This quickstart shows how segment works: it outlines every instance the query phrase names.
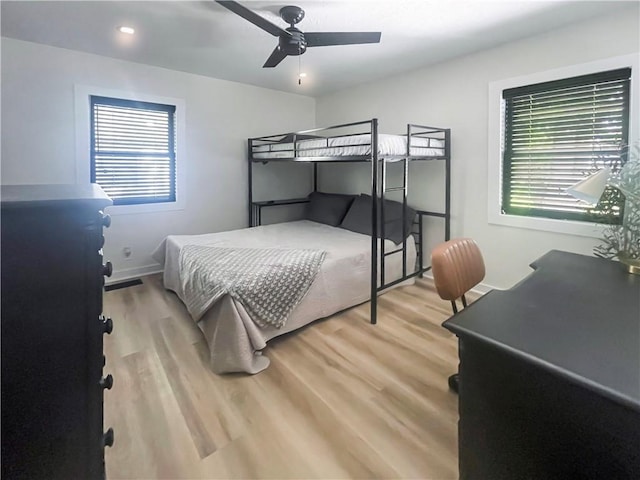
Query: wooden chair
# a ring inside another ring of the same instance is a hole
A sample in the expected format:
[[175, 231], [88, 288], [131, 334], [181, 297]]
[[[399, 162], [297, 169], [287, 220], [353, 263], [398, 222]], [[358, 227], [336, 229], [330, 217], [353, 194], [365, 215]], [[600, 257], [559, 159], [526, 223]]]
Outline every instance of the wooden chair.
[[[454, 314], [458, 312], [456, 301], [461, 298], [463, 307], [467, 307], [466, 293], [482, 281], [485, 276], [485, 267], [483, 258], [479, 248], [474, 240], [469, 238], [456, 238], [438, 245], [432, 250], [431, 259], [432, 271], [436, 289], [440, 297], [451, 302]], [[459, 382], [458, 373], [449, 376], [449, 387], [457, 393]]]

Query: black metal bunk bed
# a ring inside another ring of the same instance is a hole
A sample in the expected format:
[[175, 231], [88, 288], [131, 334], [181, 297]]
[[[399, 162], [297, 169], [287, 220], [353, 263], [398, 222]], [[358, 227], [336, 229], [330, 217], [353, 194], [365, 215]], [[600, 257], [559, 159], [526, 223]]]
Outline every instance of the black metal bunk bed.
[[[369, 120], [291, 133], [252, 138], [248, 139], [249, 226], [261, 225], [261, 208], [273, 206], [300, 204], [308, 202], [306, 198], [283, 199], [264, 201], [253, 201], [253, 164], [273, 162], [304, 162], [313, 164], [313, 192], [318, 190], [318, 163], [371, 162], [371, 197], [380, 201], [371, 201], [371, 324], [377, 324], [377, 298], [379, 292], [416, 276], [421, 276], [432, 267], [424, 267], [423, 220], [424, 216], [442, 218], [445, 224], [445, 241], [450, 239], [450, 179], [451, 175], [450, 152], [450, 129], [408, 124], [406, 135], [406, 151], [400, 154], [379, 153], [378, 118]], [[401, 248], [386, 252], [384, 239], [378, 249], [378, 238], [385, 239], [385, 192], [402, 191], [403, 225], [406, 219], [409, 167], [410, 161], [445, 161], [445, 212], [418, 210], [412, 233], [415, 237], [417, 257], [417, 266], [413, 272], [408, 273], [406, 264], [407, 240], [405, 236]], [[402, 253], [402, 277], [389, 282], [385, 282], [385, 260], [387, 256]], [[401, 186], [387, 187], [387, 161], [403, 161], [403, 182]], [[348, 154], [337, 154], [341, 147], [330, 146], [333, 140], [350, 138], [357, 140], [346, 144], [350, 147], [358, 147]], [[378, 282], [378, 260], [380, 260], [380, 282]]]

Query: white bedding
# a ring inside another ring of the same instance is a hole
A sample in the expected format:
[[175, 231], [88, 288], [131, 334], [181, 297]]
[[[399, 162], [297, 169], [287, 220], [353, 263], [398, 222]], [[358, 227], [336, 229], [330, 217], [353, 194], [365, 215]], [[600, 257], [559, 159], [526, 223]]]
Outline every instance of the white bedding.
[[[306, 220], [232, 231], [201, 235], [168, 236], [154, 252], [153, 257], [164, 266], [164, 286], [183, 298], [179, 266], [180, 249], [187, 245], [209, 245], [246, 248], [294, 248], [317, 249], [326, 251], [325, 259], [307, 294], [293, 311], [286, 324], [280, 330], [273, 327], [259, 328], [249, 317], [242, 305], [226, 294], [197, 322], [209, 345], [211, 367], [216, 373], [233, 372], [257, 373], [269, 366], [269, 360], [259, 352], [265, 348], [268, 340], [301, 327], [314, 320], [328, 316], [346, 308], [365, 302], [370, 299], [370, 259], [371, 237], [350, 231]], [[401, 277], [402, 253], [386, 257], [386, 283]], [[414, 240], [410, 237], [407, 241], [407, 272], [413, 272], [416, 255]], [[389, 251], [398, 248], [390, 241], [385, 239], [385, 249]]]
[[[289, 158], [295, 156], [300, 157], [322, 157], [371, 155], [371, 134], [365, 134], [357, 135], [303, 140], [296, 142], [298, 150], [296, 155], [294, 155], [294, 143], [277, 143], [265, 145], [253, 145], [253, 158]], [[407, 148], [407, 137], [402, 135], [378, 134], [378, 153], [379, 157], [394, 156], [406, 156]], [[411, 136], [411, 156], [444, 156], [445, 141], [441, 139]]]

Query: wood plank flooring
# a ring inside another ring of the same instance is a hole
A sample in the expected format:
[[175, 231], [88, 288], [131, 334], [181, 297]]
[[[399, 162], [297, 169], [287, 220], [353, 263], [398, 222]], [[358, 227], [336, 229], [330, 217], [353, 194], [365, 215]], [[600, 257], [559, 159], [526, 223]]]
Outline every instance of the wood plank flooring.
[[187, 479], [222, 478], [307, 479], [392, 478], [457, 479], [457, 397], [448, 390], [447, 377], [457, 369], [457, 343], [455, 337], [439, 325], [450, 315], [450, 303], [440, 300], [429, 280], [418, 280], [415, 285], [396, 289], [380, 297], [378, 325], [370, 325], [368, 302], [270, 342], [264, 353], [272, 360], [268, 369], [254, 376], [245, 374], [216, 375], [207, 367], [207, 343], [176, 295], [163, 289], [160, 274], [142, 278], [144, 284], [104, 293], [105, 314], [114, 318], [114, 334], [105, 337], [106, 372], [115, 376], [113, 389], [105, 392], [105, 427], [115, 428], [115, 445], [105, 450], [108, 479]]

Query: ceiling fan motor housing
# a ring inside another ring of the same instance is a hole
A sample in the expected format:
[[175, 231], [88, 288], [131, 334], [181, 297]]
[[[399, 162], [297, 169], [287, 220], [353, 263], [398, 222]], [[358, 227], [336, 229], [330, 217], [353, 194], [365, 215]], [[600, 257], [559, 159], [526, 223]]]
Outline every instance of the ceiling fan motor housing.
[[307, 48], [307, 44], [303, 33], [294, 27], [290, 27], [286, 29], [292, 35], [287, 37], [283, 36], [279, 36], [279, 45], [280, 49], [288, 55], [294, 56], [299, 55], [305, 52]]
[[287, 23], [292, 26], [300, 22], [304, 18], [305, 14], [304, 10], [299, 7], [295, 6], [284, 6], [279, 11], [280, 17]]

